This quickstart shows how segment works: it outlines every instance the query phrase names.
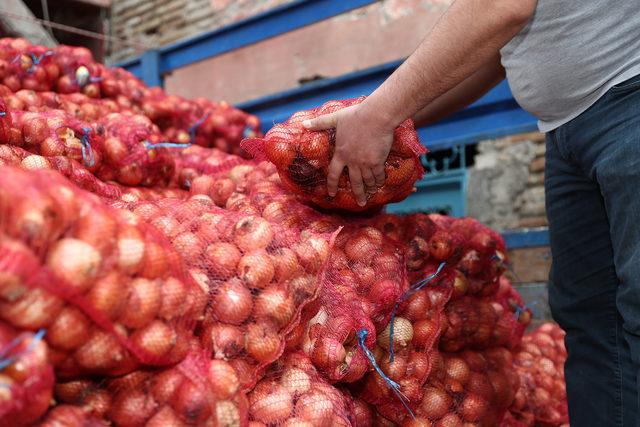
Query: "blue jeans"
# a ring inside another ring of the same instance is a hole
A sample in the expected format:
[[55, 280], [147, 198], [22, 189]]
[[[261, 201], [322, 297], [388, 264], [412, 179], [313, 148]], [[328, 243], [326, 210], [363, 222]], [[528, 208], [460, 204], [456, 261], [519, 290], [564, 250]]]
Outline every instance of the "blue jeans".
[[640, 426], [639, 402], [640, 334], [640, 76], [636, 76], [612, 89], [590, 108], [572, 121], [547, 134], [545, 179], [546, 201], [553, 261], [550, 280], [549, 298], [553, 317], [568, 332], [565, 339], [568, 355], [565, 370], [571, 427], [594, 426]]

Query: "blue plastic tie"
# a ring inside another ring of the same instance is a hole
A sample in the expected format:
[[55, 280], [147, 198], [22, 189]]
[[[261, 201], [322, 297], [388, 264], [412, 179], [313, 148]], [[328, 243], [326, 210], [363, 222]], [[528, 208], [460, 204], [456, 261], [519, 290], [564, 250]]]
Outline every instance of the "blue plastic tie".
[[167, 142], [160, 142], [156, 144], [152, 144], [150, 141], [146, 140], [143, 143], [147, 149], [164, 148], [186, 148], [194, 144], [190, 143], [186, 144], [175, 143]]
[[34, 336], [30, 344], [23, 350], [17, 354], [7, 357], [6, 358], [6, 354], [15, 348], [24, 340], [25, 336], [21, 335], [17, 336], [13, 341], [6, 346], [0, 355], [0, 371], [1, 371], [15, 362], [18, 358], [22, 357], [22, 355], [27, 354], [32, 351], [38, 342], [42, 340], [45, 334], [45, 329], [40, 329]]
[[246, 125], [243, 131], [243, 138], [247, 138], [251, 136], [253, 132], [253, 130], [251, 127], [247, 126]]
[[191, 126], [188, 131], [190, 136], [191, 141], [190, 144], [194, 144], [196, 135], [197, 129], [200, 125], [201, 125], [208, 119], [211, 114], [211, 111], [210, 111], [206, 113]]
[[398, 308], [399, 308], [400, 304], [406, 300], [414, 294], [420, 290], [432, 280], [437, 277], [444, 267], [446, 262], [442, 262], [434, 273], [423, 279], [413, 284], [398, 300], [395, 305], [391, 315], [390, 324], [390, 333], [389, 338], [390, 342], [389, 347], [389, 360], [391, 364], [394, 360], [393, 342], [394, 332], [394, 323]]
[[32, 60], [32, 64], [26, 72], [31, 73], [36, 70], [35, 69], [45, 57], [50, 56], [54, 54], [54, 52], [49, 50], [44, 53], [40, 56], [36, 56], [35, 54], [31, 53], [29, 54]]
[[412, 411], [409, 407], [407, 403], [408, 399], [404, 396], [400, 390], [400, 385], [395, 382], [388, 377], [386, 375], [378, 365], [375, 360], [375, 358], [369, 349], [365, 346], [365, 340], [368, 334], [368, 330], [363, 328], [357, 332], [359, 344], [369, 361], [377, 372], [390, 387], [394, 393], [401, 402], [415, 421], [415, 416]]
[[82, 155], [84, 164], [88, 167], [93, 167], [95, 163], [95, 160], [92, 148], [89, 141], [89, 135], [92, 129], [88, 128], [82, 128], [84, 133], [82, 136], [80, 141], [82, 145]]
[[2, 117], [6, 116], [6, 112], [0, 112], [0, 117]]

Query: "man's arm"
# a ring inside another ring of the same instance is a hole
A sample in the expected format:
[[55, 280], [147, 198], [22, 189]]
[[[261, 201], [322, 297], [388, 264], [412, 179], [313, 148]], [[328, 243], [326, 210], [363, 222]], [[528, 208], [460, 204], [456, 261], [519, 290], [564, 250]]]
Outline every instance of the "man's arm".
[[413, 117], [416, 127], [428, 125], [438, 121], [447, 116], [463, 109], [474, 102], [479, 99], [498, 84], [505, 78], [505, 71], [500, 62], [500, 56], [498, 54], [473, 74], [452, 89], [440, 96], [416, 113]]
[[393, 140], [393, 129], [405, 119], [413, 116], [421, 109], [468, 78], [490, 59], [496, 56], [501, 48], [523, 28], [534, 13], [537, 0], [457, 0], [449, 8], [415, 51], [392, 75], [361, 104], [305, 123], [308, 129], [316, 130], [336, 128], [336, 144], [327, 179], [329, 194], [335, 194], [339, 177], [344, 167], [348, 166], [352, 190], [362, 206], [366, 203], [364, 182], [369, 189], [384, 184], [384, 164]]

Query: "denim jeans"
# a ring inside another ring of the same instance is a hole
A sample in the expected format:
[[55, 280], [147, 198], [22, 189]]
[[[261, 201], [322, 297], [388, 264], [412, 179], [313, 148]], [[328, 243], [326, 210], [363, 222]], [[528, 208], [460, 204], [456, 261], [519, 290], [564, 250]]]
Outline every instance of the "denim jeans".
[[546, 202], [553, 262], [550, 280], [549, 297], [553, 318], [568, 332], [565, 339], [568, 355], [565, 370], [571, 427], [594, 426], [640, 426], [639, 402], [640, 332], [640, 76], [636, 76], [612, 89], [590, 108], [572, 121], [547, 134], [545, 180]]

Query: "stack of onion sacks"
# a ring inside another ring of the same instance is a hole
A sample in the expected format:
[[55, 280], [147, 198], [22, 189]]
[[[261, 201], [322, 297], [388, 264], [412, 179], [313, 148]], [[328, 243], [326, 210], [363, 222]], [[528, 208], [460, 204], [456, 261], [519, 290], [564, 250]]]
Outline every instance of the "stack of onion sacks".
[[55, 384], [55, 396], [57, 401], [80, 407], [85, 414], [107, 421], [118, 426], [145, 426], [149, 427], [180, 426], [202, 426], [225, 427], [246, 425], [246, 397], [240, 390], [240, 382], [229, 362], [209, 359], [201, 349], [194, 347], [187, 357], [176, 366], [162, 370], [145, 370], [135, 371], [124, 376], [99, 383], [83, 379]]
[[510, 411], [515, 418], [530, 426], [541, 424], [553, 426], [558, 426], [568, 423], [568, 411], [566, 397], [566, 386], [564, 378], [564, 365], [567, 355], [564, 343], [564, 332], [556, 323], [546, 323], [524, 337], [520, 346], [514, 352], [515, 367], [521, 383]]
[[185, 356], [195, 323], [202, 318], [208, 289], [202, 287], [187, 274], [178, 255], [165, 238], [135, 215], [108, 207], [97, 197], [74, 186], [54, 171], [25, 171], [5, 166], [0, 168], [0, 273], [0, 318], [18, 329], [34, 331], [47, 328], [45, 339], [50, 349], [51, 359], [58, 377], [65, 378], [85, 374], [121, 375], [141, 365], [164, 365], [178, 362]]
[[[371, 366], [361, 345], [374, 349], [377, 332], [383, 329], [387, 324], [396, 300], [405, 292], [407, 286], [403, 254], [400, 247], [382, 235], [380, 231], [372, 227], [353, 225], [343, 229], [338, 236], [330, 255], [327, 267], [322, 276], [322, 291], [318, 299], [308, 306], [303, 313], [303, 321], [288, 337], [288, 348], [299, 348], [310, 357], [315, 366], [332, 382], [354, 382], [361, 378]], [[367, 331], [363, 343], [359, 341], [360, 331]]]
[[211, 303], [202, 326], [200, 337], [202, 344], [216, 359], [229, 360], [238, 371], [243, 387], [247, 388], [253, 385], [263, 368], [278, 358], [284, 349], [284, 338], [299, 322], [300, 312], [308, 302], [315, 298], [321, 284], [320, 279], [332, 242], [332, 234], [295, 230], [266, 220], [258, 215], [219, 209], [207, 195], [198, 194], [185, 201], [175, 199], [135, 203], [127, 207], [135, 214], [139, 215], [163, 233], [182, 257], [182, 262], [199, 282], [210, 291]]
[[248, 395], [250, 427], [263, 427], [275, 425], [282, 426], [317, 426], [321, 427], [338, 426], [351, 426], [351, 414], [346, 400], [340, 391], [330, 385], [316, 369], [307, 356], [299, 352], [293, 352], [285, 355], [269, 368], [265, 376]]
[[[29, 425], [40, 417], [47, 409], [51, 401], [54, 381], [53, 370], [48, 360], [49, 356], [48, 347], [41, 339], [42, 332], [38, 335], [28, 332], [19, 333], [13, 328], [4, 322], [0, 322], [0, 426], [19, 425]], [[3, 280], [0, 272], [0, 281]]]
[[362, 102], [364, 97], [352, 100], [330, 101], [315, 109], [297, 112], [284, 123], [275, 125], [263, 138], [250, 138], [243, 140], [241, 147], [251, 155], [260, 160], [266, 159], [275, 164], [284, 185], [290, 190], [322, 208], [358, 212], [380, 207], [388, 203], [401, 201], [411, 194], [415, 182], [422, 177], [424, 170], [418, 157], [427, 151], [418, 141], [413, 122], [409, 120], [405, 121], [395, 130], [394, 139], [390, 154], [385, 162], [386, 183], [374, 193], [368, 195], [366, 206], [359, 206], [350, 187], [348, 174], [346, 170], [341, 175], [337, 194], [333, 197], [328, 196], [326, 179], [335, 144], [335, 134], [334, 130], [320, 131], [308, 131], [302, 126], [303, 121]]

